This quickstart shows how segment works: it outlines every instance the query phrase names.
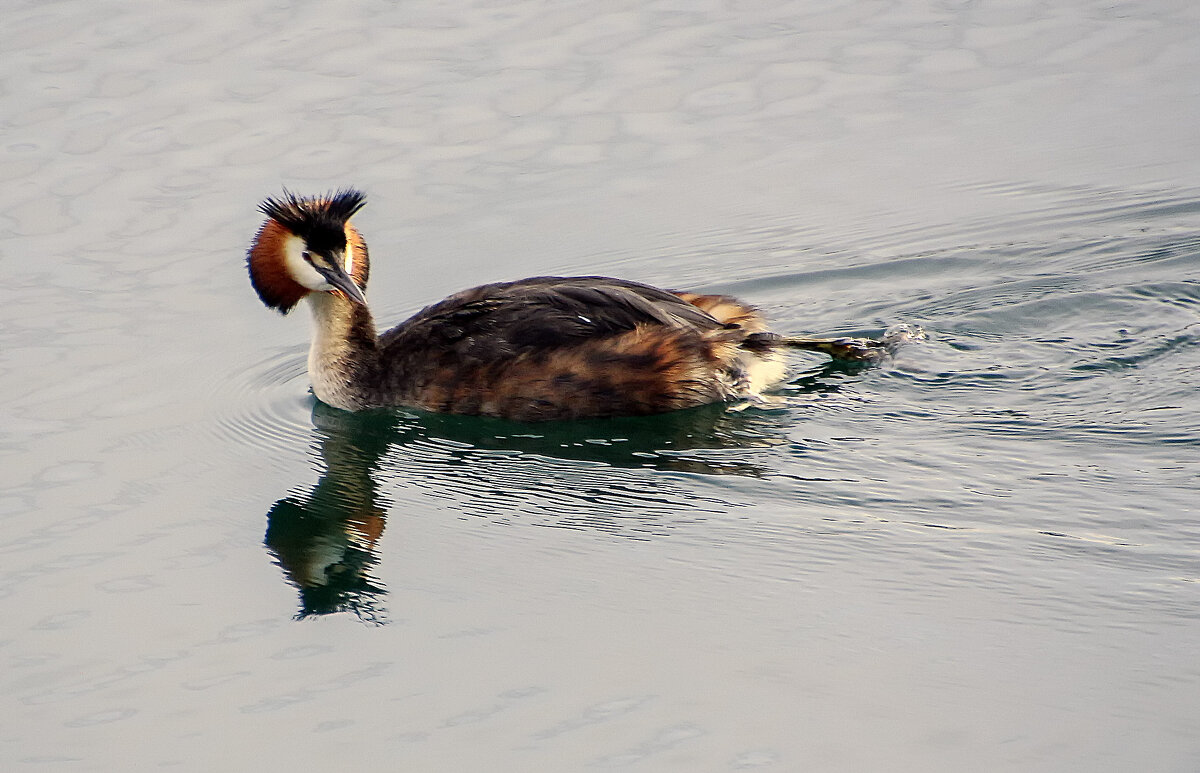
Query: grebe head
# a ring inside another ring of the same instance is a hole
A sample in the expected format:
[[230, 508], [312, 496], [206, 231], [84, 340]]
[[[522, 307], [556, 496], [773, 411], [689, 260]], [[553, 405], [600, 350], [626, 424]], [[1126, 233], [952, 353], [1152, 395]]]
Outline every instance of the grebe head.
[[356, 303], [366, 305], [365, 290], [369, 269], [367, 250], [361, 235], [348, 221], [365, 203], [365, 195], [357, 190], [345, 189], [327, 195], [311, 198], [302, 198], [285, 190], [282, 198], [268, 198], [258, 207], [268, 218], [259, 230], [248, 253], [247, 263], [252, 284], [264, 304], [285, 314], [310, 292], [328, 292], [340, 295]]

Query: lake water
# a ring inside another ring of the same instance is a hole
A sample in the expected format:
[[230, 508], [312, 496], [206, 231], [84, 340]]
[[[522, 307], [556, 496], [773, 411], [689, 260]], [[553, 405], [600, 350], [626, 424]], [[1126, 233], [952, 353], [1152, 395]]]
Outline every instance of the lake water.
[[[1035, 2], [1031, 0], [628, 2], [27, 2], [8, 2], [0, 35], [0, 252], [5, 275], [0, 308], [0, 553], [0, 768], [7, 771], [243, 770], [626, 771], [1198, 771], [1200, 760], [1200, 6], [1190, 0]], [[356, 184], [371, 196], [357, 223], [373, 249], [372, 305], [386, 325], [458, 288], [534, 274], [606, 273], [681, 289], [734, 293], [766, 310], [780, 333], [877, 334], [904, 324], [927, 332], [881, 367], [854, 373], [799, 352], [779, 407], [730, 411], [720, 407], [646, 419], [540, 425], [406, 413], [363, 418], [323, 408], [307, 393], [307, 319], [269, 314], [251, 292], [242, 263], [261, 199], [285, 186], [305, 194]]]

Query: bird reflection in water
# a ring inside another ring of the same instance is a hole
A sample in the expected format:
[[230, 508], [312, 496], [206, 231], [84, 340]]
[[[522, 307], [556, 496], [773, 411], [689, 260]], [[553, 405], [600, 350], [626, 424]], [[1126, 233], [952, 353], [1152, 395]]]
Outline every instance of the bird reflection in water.
[[329, 409], [318, 403], [314, 414], [316, 446], [323, 469], [319, 482], [308, 493], [285, 496], [270, 509], [264, 542], [301, 596], [298, 618], [348, 611], [366, 622], [385, 623], [385, 609], [381, 601], [387, 591], [371, 572], [378, 561], [377, 549], [385, 524], [389, 500], [380, 493], [374, 472], [393, 438], [394, 417], [383, 414], [355, 414]]
[[[544, 507], [559, 525], [620, 530], [633, 525], [641, 538], [666, 509], [694, 516], [706, 504], [691, 490], [672, 491], [672, 480], [616, 477], [616, 469], [645, 469], [696, 474], [765, 477], [771, 473], [755, 450], [786, 443], [778, 412], [757, 407], [740, 411], [718, 404], [653, 416], [528, 424], [499, 419], [395, 410], [345, 412], [313, 401], [314, 449], [322, 476], [309, 491], [295, 490], [271, 507], [264, 543], [299, 594], [298, 619], [347, 611], [367, 623], [382, 624], [387, 620], [386, 588], [374, 574], [391, 499], [383, 492], [384, 486], [415, 487], [442, 499], [471, 498], [473, 514], [507, 516], [517, 503], [547, 501], [579, 486], [561, 477], [566, 469], [587, 476], [591, 490], [610, 488], [605, 502], [589, 502], [585, 491], [567, 508]], [[807, 394], [836, 390], [839, 368], [826, 366], [792, 383], [795, 390]], [[715, 502], [723, 511], [732, 503]], [[586, 462], [581, 471], [572, 461]]]

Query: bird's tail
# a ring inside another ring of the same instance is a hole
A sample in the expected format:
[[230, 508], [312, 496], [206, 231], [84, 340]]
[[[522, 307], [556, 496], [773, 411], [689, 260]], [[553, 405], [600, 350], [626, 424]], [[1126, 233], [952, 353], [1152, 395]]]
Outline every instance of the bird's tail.
[[891, 355], [906, 341], [924, 339], [924, 332], [919, 329], [906, 326], [898, 326], [888, 330], [881, 339], [858, 337], [824, 337], [782, 336], [769, 333], [754, 334], [749, 338], [760, 338], [759, 345], [770, 348], [774, 348], [783, 346], [805, 350], [822, 352], [839, 361], [865, 363], [870, 364], [879, 362]]
[[825, 338], [819, 337], [795, 337], [781, 336], [777, 345], [806, 350], [823, 352], [836, 360], [851, 362], [863, 362], [872, 363], [880, 361], [890, 353], [890, 348], [884, 340], [852, 337]]

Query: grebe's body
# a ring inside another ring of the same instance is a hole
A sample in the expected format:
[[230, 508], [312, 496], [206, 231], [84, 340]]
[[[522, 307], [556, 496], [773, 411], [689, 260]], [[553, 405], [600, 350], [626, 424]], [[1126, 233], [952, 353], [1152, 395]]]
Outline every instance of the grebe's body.
[[650, 414], [757, 395], [783, 378], [782, 347], [797, 346], [861, 360], [873, 343], [855, 339], [789, 339], [767, 332], [763, 317], [754, 309], [726, 296], [670, 292], [638, 283], [603, 277], [543, 277], [486, 285], [463, 291], [423, 310], [379, 336], [364, 295], [369, 270], [367, 245], [348, 219], [366, 202], [362, 194], [348, 189], [326, 197], [267, 199], [260, 208], [268, 216], [247, 255], [251, 281], [265, 305], [286, 313], [303, 299], [309, 303], [316, 323], [308, 364], [314, 394], [325, 403], [348, 411], [405, 405], [438, 412], [497, 416], [525, 421]]

